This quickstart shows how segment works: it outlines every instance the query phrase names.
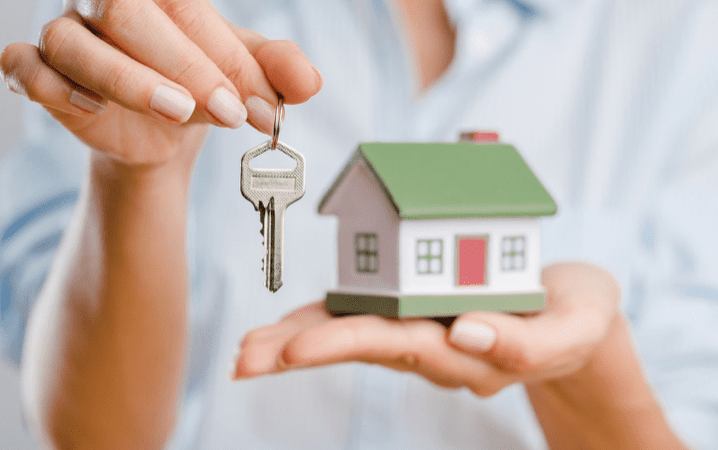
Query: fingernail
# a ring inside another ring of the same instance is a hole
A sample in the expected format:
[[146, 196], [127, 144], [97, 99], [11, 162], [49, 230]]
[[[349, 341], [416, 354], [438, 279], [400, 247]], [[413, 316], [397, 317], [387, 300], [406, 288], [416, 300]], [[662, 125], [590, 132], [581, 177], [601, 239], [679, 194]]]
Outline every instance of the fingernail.
[[97, 114], [101, 112], [105, 109], [105, 105], [93, 99], [79, 91], [73, 90], [70, 96], [69, 102], [73, 105], [81, 109], [93, 114]]
[[217, 119], [224, 124], [232, 128], [238, 128], [246, 121], [247, 115], [247, 111], [238, 98], [227, 89], [223, 87], [219, 87], [214, 92], [210, 98], [207, 107], [208, 111]]
[[7, 86], [10, 91], [27, 97], [27, 93], [23, 85], [19, 81], [19, 79], [15, 76], [10, 75], [6, 75], [4, 79]]
[[319, 83], [320, 85], [323, 84], [323, 76], [322, 76], [320, 71], [314, 66], [312, 66], [315, 72], [318, 77]]
[[496, 338], [496, 333], [494, 329], [484, 324], [467, 322], [458, 322], [453, 325], [450, 333], [449, 340], [457, 346], [469, 351], [486, 352], [493, 346]]
[[195, 107], [195, 100], [176, 90], [163, 85], [158, 85], [155, 90], [150, 101], [150, 108], [162, 115], [181, 123], [186, 122], [191, 116]]
[[274, 125], [275, 106], [271, 105], [262, 98], [255, 96], [251, 96], [245, 100], [245, 106], [249, 114], [249, 118], [255, 126], [266, 133], [271, 133], [273, 129]]

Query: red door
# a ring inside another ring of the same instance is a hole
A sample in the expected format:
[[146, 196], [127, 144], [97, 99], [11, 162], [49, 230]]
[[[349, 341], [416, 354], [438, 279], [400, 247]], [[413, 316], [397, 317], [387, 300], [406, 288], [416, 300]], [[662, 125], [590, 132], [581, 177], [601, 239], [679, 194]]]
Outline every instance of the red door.
[[457, 274], [457, 283], [461, 286], [484, 285], [486, 282], [486, 259], [487, 237], [462, 237], [457, 240], [458, 267]]

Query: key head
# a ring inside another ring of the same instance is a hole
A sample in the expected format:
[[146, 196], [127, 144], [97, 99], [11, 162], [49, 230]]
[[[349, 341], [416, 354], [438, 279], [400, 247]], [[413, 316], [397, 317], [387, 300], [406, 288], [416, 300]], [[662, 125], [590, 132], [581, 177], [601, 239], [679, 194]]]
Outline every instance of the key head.
[[254, 205], [255, 210], [259, 210], [260, 201], [265, 207], [273, 197], [276, 206], [285, 208], [302, 197], [305, 190], [305, 160], [303, 155], [282, 142], [278, 142], [276, 149], [295, 160], [297, 166], [293, 169], [255, 169], [250, 166], [251, 161], [259, 155], [271, 150], [271, 143], [269, 141], [250, 150], [243, 155], [241, 162], [241, 191], [243, 196]]

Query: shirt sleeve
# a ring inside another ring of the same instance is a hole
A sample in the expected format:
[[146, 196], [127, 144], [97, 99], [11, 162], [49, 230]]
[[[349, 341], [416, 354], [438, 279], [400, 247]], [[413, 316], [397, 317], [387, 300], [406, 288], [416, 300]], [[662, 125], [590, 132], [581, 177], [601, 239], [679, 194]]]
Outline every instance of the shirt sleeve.
[[646, 371], [674, 429], [687, 444], [698, 449], [718, 449], [718, 128], [718, 87], [703, 89], [703, 100], [713, 99], [712, 106], [702, 108], [695, 121], [677, 142], [670, 158], [653, 189], [652, 199], [639, 229], [640, 248], [634, 266], [635, 276], [626, 295], [632, 299], [627, 312], [634, 325], [634, 335], [645, 365]]
[[28, 314], [44, 281], [64, 231], [70, 220], [78, 195], [86, 161], [85, 151], [77, 140], [45, 114], [39, 113], [37, 105], [25, 105], [31, 111], [33, 118], [27, 126], [29, 133], [23, 144], [11, 150], [0, 162], [0, 356], [19, 367]]

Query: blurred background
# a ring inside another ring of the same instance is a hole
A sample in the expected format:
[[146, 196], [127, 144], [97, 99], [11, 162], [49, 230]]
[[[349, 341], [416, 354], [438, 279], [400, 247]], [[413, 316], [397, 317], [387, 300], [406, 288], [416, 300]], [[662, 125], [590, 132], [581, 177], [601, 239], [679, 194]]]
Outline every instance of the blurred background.
[[[25, 429], [21, 414], [19, 388], [19, 374], [16, 368], [9, 365], [4, 359], [0, 359], [0, 449], [17, 450], [34, 449]], [[3, 0], [0, 4], [0, 50], [12, 42], [23, 41], [36, 44], [37, 39], [31, 27], [32, 19], [36, 0], [9, 1]], [[9, 149], [19, 144], [22, 136], [21, 119], [20, 112], [24, 101], [19, 95], [12, 93], [3, 85], [0, 89], [0, 162]]]
[[[32, 16], [35, 5], [35, 0], [23, 0], [21, 1], [0, 1], [0, 50], [12, 42], [23, 41], [35, 44], [37, 40], [31, 29]], [[18, 95], [11, 92], [4, 86], [0, 90], [0, 159], [11, 148], [19, 143], [21, 135], [21, 115], [19, 114], [23, 99]]]

